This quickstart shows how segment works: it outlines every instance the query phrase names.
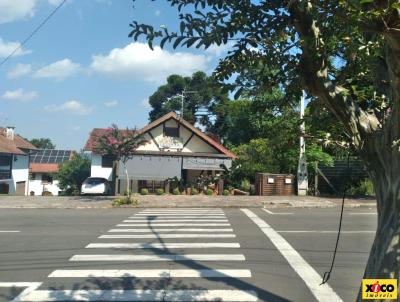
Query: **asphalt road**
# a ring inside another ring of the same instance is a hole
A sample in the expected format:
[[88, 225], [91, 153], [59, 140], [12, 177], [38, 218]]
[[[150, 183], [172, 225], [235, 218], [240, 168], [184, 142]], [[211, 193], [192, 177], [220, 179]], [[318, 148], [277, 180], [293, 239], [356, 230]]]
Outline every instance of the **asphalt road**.
[[101, 301], [205, 301], [354, 301], [373, 239], [376, 222], [375, 209], [345, 209], [342, 234], [335, 266], [328, 285], [319, 286], [321, 276], [329, 268], [336, 237], [340, 208], [286, 209], [206, 209], [90, 209], [0, 209], [0, 301], [11, 301], [18, 297], [23, 301], [66, 301], [70, 300]]

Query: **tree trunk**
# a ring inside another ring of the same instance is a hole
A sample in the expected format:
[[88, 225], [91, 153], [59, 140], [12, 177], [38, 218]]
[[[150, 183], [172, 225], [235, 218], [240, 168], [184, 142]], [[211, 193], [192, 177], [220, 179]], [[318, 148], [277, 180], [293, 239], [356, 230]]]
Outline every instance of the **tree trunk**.
[[131, 195], [131, 191], [130, 189], [129, 178], [128, 169], [126, 163], [124, 163], [125, 167], [126, 183], [127, 186], [126, 187], [127, 189], [126, 190], [128, 199]]
[[[377, 229], [374, 241], [363, 277], [365, 279], [397, 279], [400, 285], [400, 264], [400, 154], [396, 148], [390, 148], [392, 152], [386, 153], [382, 152], [385, 148], [380, 147], [380, 154], [364, 158], [371, 178], [374, 184], [375, 191], [377, 202], [377, 209], [378, 213], [377, 220]], [[363, 301], [361, 298], [361, 288], [358, 295], [357, 301]]]

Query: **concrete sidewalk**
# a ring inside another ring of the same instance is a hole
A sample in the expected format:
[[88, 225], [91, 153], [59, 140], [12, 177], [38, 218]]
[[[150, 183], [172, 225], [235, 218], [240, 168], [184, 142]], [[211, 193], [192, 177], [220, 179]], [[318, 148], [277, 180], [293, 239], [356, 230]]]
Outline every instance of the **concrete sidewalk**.
[[[201, 195], [195, 196], [179, 195], [181, 196], [169, 195], [165, 195], [161, 196], [151, 195], [144, 196], [138, 195], [133, 196], [140, 201], [138, 207], [142, 208], [155, 207], [159, 208], [180, 207], [231, 207], [235, 208], [240, 207], [266, 207], [271, 208], [284, 207], [307, 208], [323, 208], [341, 206], [341, 199], [309, 196], [304, 197], [296, 196], [207, 196]], [[4, 195], [0, 197], [0, 208], [63, 208], [68, 209], [83, 208], [112, 208], [111, 203], [115, 197], [102, 197], [96, 196], [92, 197], [74, 196], [69, 197], [63, 196], [8, 196]], [[369, 199], [346, 199], [345, 204], [346, 207], [372, 207], [376, 206], [375, 200]]]

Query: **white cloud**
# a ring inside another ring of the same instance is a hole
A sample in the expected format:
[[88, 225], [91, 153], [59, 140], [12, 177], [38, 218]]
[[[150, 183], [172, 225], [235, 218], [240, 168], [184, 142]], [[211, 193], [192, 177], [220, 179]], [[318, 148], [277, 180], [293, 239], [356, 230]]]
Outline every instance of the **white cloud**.
[[77, 115], [86, 115], [90, 114], [93, 110], [93, 107], [89, 107], [80, 102], [76, 100], [71, 100], [59, 105], [54, 105], [56, 104], [44, 106], [46, 107], [43, 108], [48, 112], [66, 112]]
[[35, 72], [34, 77], [37, 78], [52, 78], [59, 81], [64, 79], [75, 74], [79, 71], [80, 67], [80, 65], [72, 62], [70, 59], [66, 58], [65, 59], [57, 61], [53, 63], [43, 67]]
[[18, 63], [16, 66], [7, 73], [7, 77], [11, 79], [19, 78], [20, 77], [28, 74], [32, 72], [31, 64], [26, 64]]
[[144, 108], [149, 109], [151, 108], [151, 105], [149, 104], [149, 100], [150, 99], [146, 98], [142, 100], [141, 103], [141, 104]]
[[197, 55], [185, 52], [170, 52], [162, 49], [156, 45], [153, 52], [145, 43], [134, 42], [129, 44], [123, 48], [115, 48], [110, 51], [108, 55], [93, 55], [92, 60], [91, 69], [97, 72], [113, 76], [144, 79], [146, 81], [159, 83], [165, 81], [165, 78], [171, 74], [190, 75], [195, 71], [206, 69], [207, 58], [203, 55]]
[[2, 96], [2, 97], [4, 100], [15, 101], [26, 102], [31, 101], [37, 98], [38, 97], [38, 93], [35, 91], [24, 91], [24, 90], [20, 88], [20, 89], [6, 91]]
[[79, 126], [74, 126], [72, 129], [75, 131], [78, 131], [82, 128]]
[[116, 100], [111, 100], [113, 101], [105, 102], [104, 101], [104, 105], [107, 107], [113, 107], [117, 106], [119, 102]]
[[15, 21], [20, 19], [29, 18], [33, 16], [35, 12], [35, 7], [37, 3], [37, 0], [0, 0], [0, 23], [6, 23]]
[[[10, 42], [4, 41], [1, 37], [0, 40], [0, 57], [6, 57], [12, 53], [16, 48], [20, 46], [20, 43], [18, 42]], [[31, 53], [31, 51], [22, 49], [18, 49], [14, 54], [13, 56], [20, 56], [25, 55]], [[0, 9], [1, 11], [1, 7]]]
[[210, 46], [205, 50], [206, 52], [207, 53], [214, 56], [219, 57], [224, 54], [225, 54], [230, 50], [231, 50], [234, 44], [233, 42], [229, 42], [226, 44], [222, 44], [218, 46], [217, 44], [213, 44]]
[[155, 13], [156, 16], [160, 16], [161, 12], [160, 10], [156, 10]]

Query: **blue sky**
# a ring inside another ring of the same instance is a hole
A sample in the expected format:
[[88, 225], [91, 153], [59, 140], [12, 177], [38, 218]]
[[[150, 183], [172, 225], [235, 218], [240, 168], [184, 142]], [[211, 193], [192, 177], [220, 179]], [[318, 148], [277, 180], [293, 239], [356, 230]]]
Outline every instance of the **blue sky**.
[[[0, 68], [0, 126], [15, 126], [18, 133], [27, 138], [49, 137], [60, 148], [78, 150], [82, 148], [91, 129], [95, 127], [106, 127], [114, 123], [122, 127], [141, 127], [148, 123], [148, 98], [170, 73], [189, 75], [195, 71], [200, 70], [210, 73], [217, 64], [220, 56], [227, 50], [226, 46], [212, 47], [206, 51], [182, 48], [174, 51], [168, 46], [163, 50], [156, 47], [152, 52], [143, 41], [135, 42], [128, 38], [129, 24], [133, 19], [156, 25], [165, 25], [172, 29], [178, 25], [177, 12], [164, 1], [137, 0], [134, 8], [131, 0], [67, 0], [67, 2], [39, 32], [12, 58]], [[7, 56], [54, 8], [61, 0], [0, 0], [0, 60]]]

